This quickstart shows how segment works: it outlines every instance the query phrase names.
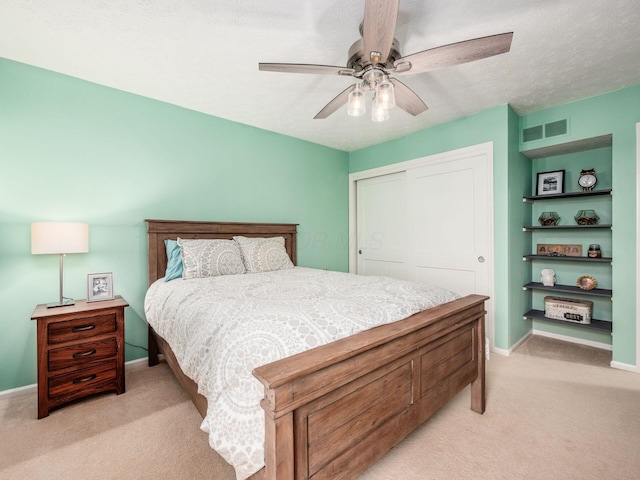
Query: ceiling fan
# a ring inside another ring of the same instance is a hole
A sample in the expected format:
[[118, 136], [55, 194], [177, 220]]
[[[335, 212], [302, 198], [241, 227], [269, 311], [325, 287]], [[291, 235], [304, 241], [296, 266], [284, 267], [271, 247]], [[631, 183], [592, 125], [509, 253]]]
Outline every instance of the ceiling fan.
[[397, 79], [390, 77], [421, 73], [457, 65], [504, 53], [510, 50], [513, 32], [472, 39], [434, 48], [405, 56], [401, 56], [399, 43], [394, 37], [397, 19], [399, 0], [365, 0], [364, 19], [360, 26], [361, 37], [349, 49], [347, 67], [306, 64], [276, 63], [259, 63], [259, 70], [278, 72], [351, 76], [361, 81], [345, 89], [326, 105], [314, 118], [323, 120], [348, 103], [348, 115], [359, 116], [365, 113], [364, 93], [368, 90], [373, 92], [372, 113], [372, 120], [377, 121], [387, 120], [389, 110], [395, 105], [414, 116], [426, 111], [428, 107], [413, 90]]

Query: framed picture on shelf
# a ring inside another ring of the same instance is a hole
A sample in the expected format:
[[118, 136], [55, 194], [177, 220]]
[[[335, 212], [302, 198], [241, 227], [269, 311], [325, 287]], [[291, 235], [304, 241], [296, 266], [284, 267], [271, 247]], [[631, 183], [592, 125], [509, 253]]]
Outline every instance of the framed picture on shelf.
[[92, 274], [88, 274], [87, 283], [87, 302], [93, 302], [114, 299], [113, 278], [113, 273], [94, 273]]
[[537, 174], [537, 184], [536, 195], [540, 196], [564, 193], [564, 178], [565, 170], [555, 170], [557, 171], [541, 172]]

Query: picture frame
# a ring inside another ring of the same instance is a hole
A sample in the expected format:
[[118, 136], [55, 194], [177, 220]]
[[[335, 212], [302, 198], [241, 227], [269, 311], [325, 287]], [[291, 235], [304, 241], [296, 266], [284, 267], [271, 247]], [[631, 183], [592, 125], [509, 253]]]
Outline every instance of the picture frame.
[[545, 172], [537, 172], [537, 182], [536, 195], [539, 196], [551, 195], [564, 193], [564, 186], [565, 169]]
[[96, 273], [88, 274], [87, 279], [87, 302], [94, 302], [114, 299], [113, 278], [113, 274], [109, 272], [107, 273]]

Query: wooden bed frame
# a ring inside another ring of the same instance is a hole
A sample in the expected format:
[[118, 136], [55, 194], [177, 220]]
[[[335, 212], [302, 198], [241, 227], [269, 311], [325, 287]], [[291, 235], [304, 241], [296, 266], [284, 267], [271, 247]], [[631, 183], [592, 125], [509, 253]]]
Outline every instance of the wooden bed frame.
[[[460, 299], [420, 312], [398, 322], [377, 327], [326, 345], [256, 368], [253, 373], [263, 384], [265, 393], [261, 405], [265, 412], [265, 468], [253, 475], [252, 480], [335, 479], [352, 479], [376, 461], [465, 387], [471, 385], [471, 409], [481, 414], [485, 409], [484, 303], [488, 296], [470, 295]], [[236, 235], [258, 237], [283, 236], [292, 261], [296, 263], [296, 224], [237, 223], [147, 220], [148, 231], [149, 285], [164, 275], [167, 261], [164, 240], [180, 238], [230, 238]], [[149, 366], [157, 365], [160, 352], [202, 416], [206, 414], [207, 399], [198, 394], [196, 384], [182, 372], [169, 345], [149, 327]]]

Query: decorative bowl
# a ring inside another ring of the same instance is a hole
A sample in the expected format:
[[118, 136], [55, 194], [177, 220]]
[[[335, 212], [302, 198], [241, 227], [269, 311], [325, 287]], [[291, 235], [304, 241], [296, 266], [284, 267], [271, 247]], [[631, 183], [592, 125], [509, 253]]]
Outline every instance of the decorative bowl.
[[577, 280], [577, 285], [580, 289], [585, 290], [591, 290], [597, 287], [597, 283], [596, 279], [590, 276], [586, 275], [583, 276], [579, 277]]

